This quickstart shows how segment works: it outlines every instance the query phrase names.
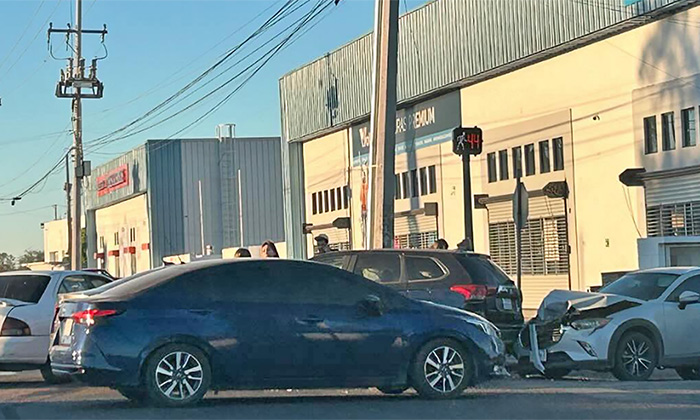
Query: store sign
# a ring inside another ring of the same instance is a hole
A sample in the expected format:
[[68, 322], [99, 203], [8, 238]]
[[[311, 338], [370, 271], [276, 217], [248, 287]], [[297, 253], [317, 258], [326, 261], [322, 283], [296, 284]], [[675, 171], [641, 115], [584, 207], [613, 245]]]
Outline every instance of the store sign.
[[114, 191], [129, 185], [129, 177], [128, 164], [125, 164], [101, 176], [97, 177], [97, 195], [101, 197]]
[[[396, 154], [410, 153], [416, 150], [452, 140], [453, 129], [461, 124], [459, 92], [455, 92], [406, 108], [396, 111]], [[369, 164], [369, 148], [371, 140], [370, 123], [366, 122], [352, 127], [353, 166]]]

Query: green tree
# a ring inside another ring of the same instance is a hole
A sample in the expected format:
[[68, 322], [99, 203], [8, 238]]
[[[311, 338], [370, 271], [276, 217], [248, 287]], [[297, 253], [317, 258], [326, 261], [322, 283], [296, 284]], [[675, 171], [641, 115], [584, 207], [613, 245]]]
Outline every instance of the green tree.
[[16, 260], [14, 256], [10, 254], [3, 252], [4, 253], [0, 253], [0, 272], [7, 271], [11, 271], [15, 269], [16, 267]]
[[25, 264], [44, 261], [44, 252], [30, 249], [26, 249], [24, 253], [17, 261], [20, 265]]

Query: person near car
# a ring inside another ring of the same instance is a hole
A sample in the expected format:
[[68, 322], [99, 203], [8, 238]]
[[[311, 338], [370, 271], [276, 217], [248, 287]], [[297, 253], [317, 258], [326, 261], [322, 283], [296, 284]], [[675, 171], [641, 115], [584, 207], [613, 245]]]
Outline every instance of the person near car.
[[449, 246], [446, 240], [442, 239], [439, 239], [433, 243], [430, 247], [432, 249], [436, 249], [445, 250], [449, 249]]
[[474, 247], [471, 238], [466, 238], [457, 245], [457, 250], [465, 252], [470, 251], [474, 251]]
[[251, 255], [250, 251], [246, 248], [238, 248], [234, 255], [234, 258], [249, 258], [252, 256]]
[[274, 243], [273, 242], [268, 240], [264, 242], [261, 246], [260, 250], [261, 258], [265, 259], [266, 258], [279, 258], [279, 254]]
[[315, 240], [317, 244], [317, 254], [324, 254], [334, 251], [330, 248], [329, 243], [329, 239], [327, 235], [325, 234], [321, 234], [317, 236], [316, 235]]

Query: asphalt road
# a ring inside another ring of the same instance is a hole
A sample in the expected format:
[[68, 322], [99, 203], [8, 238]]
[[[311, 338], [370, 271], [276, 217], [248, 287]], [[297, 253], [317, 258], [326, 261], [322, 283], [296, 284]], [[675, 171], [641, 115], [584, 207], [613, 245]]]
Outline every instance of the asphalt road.
[[208, 396], [200, 406], [186, 409], [164, 409], [138, 406], [131, 403], [112, 390], [101, 388], [88, 388], [75, 385], [47, 387], [36, 373], [25, 373], [0, 377], [0, 419], [58, 418], [85, 419], [175, 419], [198, 418], [217, 419], [221, 418], [246, 419], [359, 419], [392, 418], [415, 419], [435, 418], [448, 419], [494, 418], [501, 419], [559, 419], [594, 418], [675, 419], [700, 417], [700, 382], [680, 381], [673, 373], [661, 372], [651, 381], [643, 383], [621, 383], [603, 374], [576, 375], [556, 382], [539, 378], [521, 379], [517, 378], [492, 381], [470, 390], [460, 399], [449, 401], [427, 401], [421, 399], [412, 391], [400, 396], [385, 396], [374, 390], [271, 391], [257, 392], [225, 392]]

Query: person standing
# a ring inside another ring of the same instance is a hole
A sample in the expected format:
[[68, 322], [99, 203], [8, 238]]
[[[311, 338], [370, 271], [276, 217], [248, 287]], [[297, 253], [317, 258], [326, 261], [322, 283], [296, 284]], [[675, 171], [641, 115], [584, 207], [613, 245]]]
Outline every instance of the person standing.
[[449, 246], [446, 240], [442, 239], [439, 239], [433, 243], [430, 247], [430, 249], [434, 249], [445, 250], [449, 249]]
[[457, 245], [458, 250], [464, 252], [474, 251], [474, 248], [472, 240], [470, 238], [466, 238]]
[[250, 251], [246, 248], [238, 248], [234, 255], [234, 258], [249, 258], [252, 256], [251, 255]]
[[261, 246], [260, 251], [260, 257], [264, 259], [267, 258], [279, 258], [279, 254], [274, 243], [273, 242], [268, 240], [264, 242]]
[[334, 251], [330, 248], [329, 243], [329, 239], [327, 235], [325, 234], [321, 234], [317, 236], [316, 235], [315, 240], [317, 244], [316, 251], [317, 254], [324, 254]]

